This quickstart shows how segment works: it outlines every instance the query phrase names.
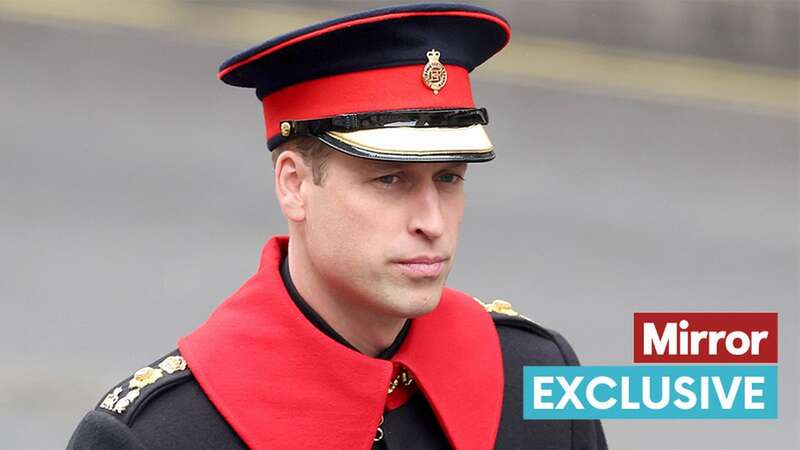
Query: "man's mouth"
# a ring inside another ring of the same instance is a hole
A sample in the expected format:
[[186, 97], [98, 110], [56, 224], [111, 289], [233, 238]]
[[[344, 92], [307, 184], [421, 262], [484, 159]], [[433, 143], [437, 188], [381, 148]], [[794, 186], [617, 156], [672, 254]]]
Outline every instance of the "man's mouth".
[[410, 258], [393, 261], [405, 274], [413, 278], [436, 278], [440, 276], [446, 264], [448, 257], [432, 255], [423, 255]]

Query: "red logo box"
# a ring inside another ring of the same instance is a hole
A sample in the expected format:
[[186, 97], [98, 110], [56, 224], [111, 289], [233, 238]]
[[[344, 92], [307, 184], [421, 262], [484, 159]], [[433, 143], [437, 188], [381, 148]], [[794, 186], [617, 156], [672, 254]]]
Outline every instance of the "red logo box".
[[661, 312], [657, 313], [634, 313], [634, 363], [777, 363], [778, 351], [778, 314], [773, 312], [740, 312], [710, 313], [686, 312]]

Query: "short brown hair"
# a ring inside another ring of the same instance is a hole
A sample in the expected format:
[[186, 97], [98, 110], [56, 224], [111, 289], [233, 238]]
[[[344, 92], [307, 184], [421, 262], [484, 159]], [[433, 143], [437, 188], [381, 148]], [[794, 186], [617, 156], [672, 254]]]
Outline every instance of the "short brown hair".
[[311, 167], [314, 184], [321, 185], [324, 179], [325, 169], [328, 155], [331, 149], [327, 144], [313, 137], [301, 137], [292, 139], [280, 145], [272, 151], [272, 161], [274, 166], [280, 154], [287, 150], [296, 152], [301, 156], [305, 164]]

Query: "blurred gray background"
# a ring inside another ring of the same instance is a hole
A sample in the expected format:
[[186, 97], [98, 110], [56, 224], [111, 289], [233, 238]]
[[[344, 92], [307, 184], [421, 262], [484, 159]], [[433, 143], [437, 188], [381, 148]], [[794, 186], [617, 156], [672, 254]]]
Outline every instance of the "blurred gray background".
[[[586, 364], [632, 364], [632, 315], [634, 311], [730, 310], [777, 311], [780, 316], [780, 419], [767, 421], [605, 421], [612, 449], [800, 449], [798, 311], [800, 92], [800, 3], [792, 1], [485, 1], [511, 20], [515, 33], [509, 48], [474, 73], [476, 102], [492, 111], [490, 131], [499, 154], [492, 164], [471, 166], [468, 176], [468, 202], [458, 261], [449, 284], [487, 300], [505, 298], [528, 316], [567, 335]], [[260, 248], [269, 236], [286, 230], [275, 201], [259, 103], [251, 91], [231, 88], [215, 80], [216, 66], [234, 52], [296, 27], [385, 3], [373, 1], [215, 2], [28, 1], [0, 0], [0, 295], [0, 447], [12, 449], [63, 448], [78, 421], [112, 385], [169, 350], [256, 269]]]

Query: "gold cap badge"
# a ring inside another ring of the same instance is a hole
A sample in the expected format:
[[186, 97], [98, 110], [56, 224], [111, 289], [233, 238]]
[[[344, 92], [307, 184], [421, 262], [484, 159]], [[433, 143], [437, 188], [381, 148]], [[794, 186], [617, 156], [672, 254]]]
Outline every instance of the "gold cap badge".
[[447, 80], [447, 73], [445, 67], [439, 60], [440, 56], [440, 52], [436, 49], [432, 49], [426, 53], [428, 61], [423, 70], [422, 77], [425, 85], [433, 91], [437, 96], [439, 91], [443, 88]]

